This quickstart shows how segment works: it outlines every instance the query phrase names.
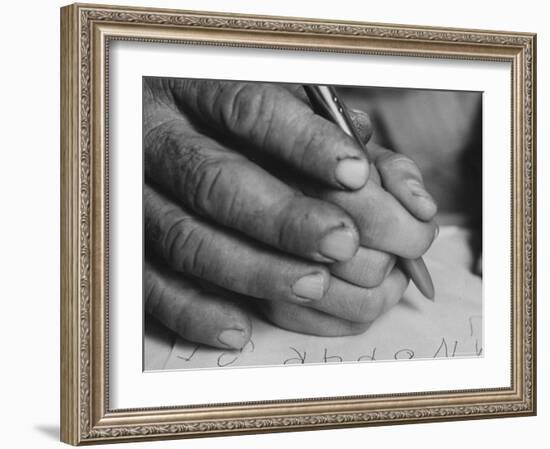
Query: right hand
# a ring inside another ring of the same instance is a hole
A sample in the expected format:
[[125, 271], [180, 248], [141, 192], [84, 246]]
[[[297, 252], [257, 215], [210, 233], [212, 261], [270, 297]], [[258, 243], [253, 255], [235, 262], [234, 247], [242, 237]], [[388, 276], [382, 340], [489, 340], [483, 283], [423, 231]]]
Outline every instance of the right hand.
[[[144, 191], [144, 207], [147, 262], [145, 268], [146, 309], [171, 329], [191, 340], [221, 347], [241, 348], [250, 337], [250, 321], [230, 292], [264, 301], [268, 316], [281, 326], [315, 334], [338, 335], [360, 332], [385, 309], [399, 300], [407, 284], [407, 278], [394, 266], [394, 254], [417, 258], [427, 249], [433, 239], [434, 225], [430, 220], [417, 219], [392, 195], [370, 181], [365, 185], [368, 169], [365, 156], [352, 140], [332, 124], [313, 114], [297, 88], [284, 88], [276, 85], [210, 81], [146, 79], [144, 89], [144, 140], [146, 185]], [[317, 199], [302, 194], [268, 172], [274, 164], [281, 164], [324, 185]], [[368, 120], [363, 114], [363, 129], [368, 129]], [[330, 266], [339, 277], [330, 274]]]

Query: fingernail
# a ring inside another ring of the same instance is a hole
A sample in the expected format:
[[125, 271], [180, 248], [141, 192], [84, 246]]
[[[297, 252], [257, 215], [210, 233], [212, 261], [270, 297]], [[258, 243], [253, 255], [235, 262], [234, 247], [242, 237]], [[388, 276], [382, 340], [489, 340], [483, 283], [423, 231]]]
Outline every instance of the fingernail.
[[436, 227], [434, 233], [434, 240], [438, 237], [440, 230], [439, 225], [436, 225]]
[[368, 175], [368, 165], [365, 160], [351, 159], [344, 159], [337, 164], [335, 171], [335, 176], [339, 183], [350, 189], [357, 189], [361, 187], [366, 183]]
[[317, 300], [321, 299], [324, 295], [325, 290], [324, 285], [324, 277], [320, 274], [310, 274], [312, 275], [307, 275], [299, 279], [293, 284], [292, 289], [295, 295], [310, 300]]
[[228, 329], [221, 332], [218, 337], [218, 341], [222, 344], [230, 348], [235, 349], [240, 349], [246, 344], [247, 340], [245, 333], [241, 330], [237, 329]]
[[357, 250], [357, 243], [355, 233], [348, 229], [339, 228], [332, 231], [321, 240], [320, 245], [320, 251], [324, 256], [337, 261], [345, 261], [351, 259]]

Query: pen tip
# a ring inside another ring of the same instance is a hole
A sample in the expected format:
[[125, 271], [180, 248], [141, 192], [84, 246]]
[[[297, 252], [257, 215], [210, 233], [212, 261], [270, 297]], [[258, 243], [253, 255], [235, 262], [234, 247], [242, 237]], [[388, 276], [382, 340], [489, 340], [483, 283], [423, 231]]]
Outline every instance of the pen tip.
[[433, 301], [434, 301], [435, 297], [435, 292], [432, 285], [432, 287], [431, 290], [428, 290], [424, 292], [425, 297], [430, 300]]
[[422, 258], [419, 258], [414, 260], [408, 259], [402, 259], [401, 262], [406, 272], [407, 272], [418, 289], [426, 298], [433, 301], [435, 297], [435, 291], [432, 279]]
[[419, 289], [424, 296], [429, 300], [434, 301], [435, 297], [435, 291], [432, 279], [429, 273], [426, 268], [426, 270], [422, 277], [422, 281], [418, 283], [418, 278], [416, 283]]

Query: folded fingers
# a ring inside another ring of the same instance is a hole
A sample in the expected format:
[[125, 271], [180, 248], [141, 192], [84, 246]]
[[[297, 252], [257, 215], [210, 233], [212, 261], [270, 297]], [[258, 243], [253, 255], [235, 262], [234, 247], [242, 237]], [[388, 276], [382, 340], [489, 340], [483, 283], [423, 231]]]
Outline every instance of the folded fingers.
[[240, 154], [230, 150], [216, 141], [197, 132], [181, 120], [172, 120], [157, 127], [146, 135], [144, 143], [146, 177], [190, 210], [219, 224], [234, 229], [275, 248], [319, 262], [331, 262], [351, 259], [358, 247], [358, 233], [354, 222], [342, 208], [321, 200], [305, 196], [270, 174]]
[[312, 189], [307, 190], [308, 193], [337, 205], [348, 212], [355, 222], [359, 231], [361, 245], [373, 249], [390, 253], [406, 258], [415, 259], [421, 257], [427, 250], [435, 238], [437, 226], [434, 221], [424, 221], [415, 217], [403, 206], [399, 200], [371, 178], [366, 185], [357, 191], [349, 192], [341, 192], [334, 190]]
[[379, 286], [375, 288], [362, 288], [338, 279], [332, 278], [330, 287], [323, 299], [306, 307], [295, 304], [272, 301], [262, 301], [259, 305], [267, 319], [280, 327], [293, 331], [322, 336], [329, 336], [334, 337], [364, 333], [375, 319], [399, 302], [406, 288], [408, 281], [404, 274], [395, 267], [385, 281]]
[[234, 292], [258, 298], [304, 303], [318, 300], [323, 297], [328, 287], [330, 276], [327, 267], [290, 256], [270, 249], [230, 230], [217, 226], [191, 214], [159, 193], [147, 184], [144, 188], [144, 208], [145, 236], [149, 248], [165, 261], [171, 269], [210, 282]]
[[337, 188], [354, 189], [361, 187], [367, 180], [369, 166], [363, 149], [334, 124], [313, 113], [310, 107], [282, 85], [267, 83], [253, 83], [226, 81], [192, 80], [172, 80], [172, 91], [177, 102], [195, 117], [220, 131], [250, 144], [249, 150], [265, 153], [326, 184]]
[[167, 327], [185, 339], [195, 342], [221, 348], [240, 349], [249, 341], [251, 333], [251, 325], [250, 320], [246, 312], [231, 301], [210, 292], [206, 292], [196, 283], [146, 260], [144, 267], [144, 274], [145, 310], [156, 318]]
[[409, 279], [399, 268], [395, 267], [379, 286], [367, 288], [352, 284], [336, 277], [332, 276], [326, 293], [320, 300], [310, 303], [308, 306], [336, 317], [354, 322], [369, 323], [375, 320], [379, 315], [393, 306], [400, 300], [407, 287]]
[[260, 306], [261, 311], [266, 318], [277, 326], [291, 331], [308, 334], [327, 337], [336, 337], [352, 335], [356, 335], [362, 333], [367, 329], [369, 324], [355, 322], [339, 318], [318, 310], [302, 307], [298, 305], [289, 303], [282, 303], [274, 301], [264, 301]]

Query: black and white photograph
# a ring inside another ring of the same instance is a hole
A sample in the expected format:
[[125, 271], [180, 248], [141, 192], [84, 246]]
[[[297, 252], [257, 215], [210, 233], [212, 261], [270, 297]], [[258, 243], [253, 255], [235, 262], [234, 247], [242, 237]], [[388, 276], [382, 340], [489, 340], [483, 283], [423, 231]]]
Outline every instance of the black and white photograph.
[[144, 367], [145, 371], [337, 363], [353, 363], [415, 359], [483, 357], [482, 240], [482, 92], [383, 87], [312, 85], [202, 79], [143, 77], [143, 248]]

